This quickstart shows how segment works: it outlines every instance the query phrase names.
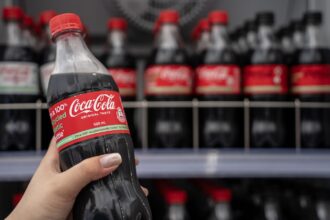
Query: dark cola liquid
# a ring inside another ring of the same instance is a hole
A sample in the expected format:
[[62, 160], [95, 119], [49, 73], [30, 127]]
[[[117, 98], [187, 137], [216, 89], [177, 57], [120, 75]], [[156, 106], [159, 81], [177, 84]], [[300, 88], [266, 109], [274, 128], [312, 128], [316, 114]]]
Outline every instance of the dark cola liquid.
[[[36, 123], [35, 110], [0, 110], [0, 150], [25, 150], [34, 149], [35, 145], [36, 129]], [[26, 47], [10, 46], [0, 45], [0, 62], [12, 61], [17, 62], [35, 62], [35, 56], [32, 50]], [[13, 103], [34, 103], [38, 99], [38, 95], [12, 94], [0, 94], [0, 104]]]
[[[192, 147], [192, 112], [191, 108], [148, 108], [148, 114], [149, 118], [148, 123], [148, 142], [150, 147], [161, 148], [185, 148]], [[150, 56], [149, 65], [170, 65], [174, 64], [181, 65], [188, 65], [187, 53], [182, 49], [155, 49]], [[147, 95], [147, 100], [152, 101], [191, 101], [192, 97], [189, 95]]]
[[[103, 60], [103, 64], [108, 68], [114, 69], [119, 68], [126, 68], [136, 70], [134, 58], [130, 55], [124, 51], [117, 53], [110, 49], [109, 53], [105, 54], [102, 60]], [[136, 109], [132, 108], [126, 108], [125, 111], [126, 116], [134, 145], [137, 149], [141, 147], [141, 142], [139, 137], [137, 125], [137, 120], [136, 122], [138, 112]], [[136, 96], [125, 96], [121, 95], [122, 100], [125, 101], [136, 101]], [[138, 124], [141, 124], [140, 120]]]
[[[86, 186], [79, 194], [73, 209], [73, 215], [74, 219], [85, 220], [93, 219], [104, 220], [115, 220], [119, 219], [124, 220], [151, 220], [151, 214], [147, 200], [141, 189], [137, 178], [134, 160], [133, 144], [130, 135], [126, 134], [115, 134], [113, 135], [108, 135], [95, 138], [75, 144], [67, 148], [60, 152], [60, 163], [62, 171], [66, 170], [87, 158], [108, 153], [119, 152], [122, 158], [122, 163], [116, 171], [100, 180], [95, 181]], [[49, 86], [47, 99], [50, 106], [62, 100], [78, 94], [95, 91], [104, 90], [112, 90], [118, 92], [118, 88], [110, 75], [104, 74], [68, 73], [66, 74], [60, 74], [52, 75]]]
[[[260, 148], [285, 148], [294, 146], [294, 113], [292, 109], [263, 107], [261, 108], [250, 108], [250, 143], [251, 147]], [[251, 53], [250, 65], [254, 65], [281, 64], [285, 63], [283, 55], [281, 51], [277, 49], [264, 50], [258, 49]], [[253, 94], [249, 95], [250, 101], [288, 101], [289, 99], [288, 94]]]
[[[301, 134], [301, 146], [304, 148], [330, 148], [330, 138], [329, 134], [330, 128], [330, 109], [314, 108], [301, 108], [301, 128], [300, 126]], [[295, 59], [295, 63], [299, 65], [311, 65], [309, 64], [318, 65], [329, 64], [330, 60], [330, 50], [326, 49], [301, 49], [296, 52]], [[295, 96], [304, 102], [330, 102], [330, 94], [300, 94]]]
[[[53, 136], [53, 132], [50, 119], [48, 110], [46, 109], [42, 111], [42, 147], [43, 149], [47, 149], [50, 141]], [[43, 49], [39, 58], [40, 65], [41, 69], [44, 65], [55, 62], [56, 52], [55, 48], [48, 46]], [[46, 101], [46, 97], [47, 95], [43, 89], [41, 98], [43, 102]], [[40, 77], [40, 85], [42, 89], [42, 77]]]
[[[243, 126], [243, 110], [239, 108], [218, 108], [214, 107], [212, 108], [199, 108], [199, 114], [200, 128], [199, 132], [200, 142], [200, 147], [213, 148], [226, 148], [243, 147], [243, 136], [242, 132]], [[209, 49], [201, 55], [199, 62], [200, 64], [209, 65], [234, 65], [238, 63], [237, 56], [231, 49], [215, 50], [217, 49]], [[199, 95], [198, 99], [202, 101], [237, 101], [242, 100], [242, 95], [226, 94], [227, 95], [222, 94], [220, 95]]]

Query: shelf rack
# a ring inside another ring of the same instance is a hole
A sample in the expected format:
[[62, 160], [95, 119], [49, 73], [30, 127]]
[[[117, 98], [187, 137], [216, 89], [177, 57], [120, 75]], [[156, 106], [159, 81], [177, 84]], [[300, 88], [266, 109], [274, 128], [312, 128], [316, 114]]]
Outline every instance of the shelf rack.
[[[142, 144], [143, 148], [136, 151], [136, 155], [140, 159], [141, 163], [137, 168], [139, 177], [146, 178], [156, 178], [167, 177], [171, 178], [190, 177], [287, 177], [330, 178], [330, 150], [309, 150], [301, 149], [300, 136], [300, 110], [303, 108], [330, 108], [330, 103], [310, 102], [301, 102], [297, 100], [285, 102], [253, 102], [246, 99], [242, 101], [199, 101], [195, 99], [191, 101], [146, 101], [124, 102], [125, 108], [134, 108], [139, 109], [141, 123], [142, 137]], [[198, 112], [200, 108], [208, 108], [210, 107], [233, 108], [243, 108], [244, 120], [244, 146], [240, 149], [234, 150], [208, 149], [199, 149], [198, 142]], [[277, 149], [261, 150], [252, 149], [249, 144], [250, 108], [264, 108], [262, 107], [277, 108], [290, 108], [294, 109], [295, 115], [295, 134], [296, 146], [291, 149], [281, 150]], [[192, 108], [193, 114], [192, 118], [193, 124], [193, 145], [191, 149], [177, 149], [173, 150], [163, 149], [148, 149], [148, 108]], [[36, 147], [34, 151], [16, 152], [0, 152], [0, 181], [27, 180], [31, 177], [45, 153], [41, 150], [42, 124], [42, 110], [47, 108], [47, 104], [38, 101], [35, 103], [30, 103], [0, 104], [0, 110], [9, 109], [36, 109]]]

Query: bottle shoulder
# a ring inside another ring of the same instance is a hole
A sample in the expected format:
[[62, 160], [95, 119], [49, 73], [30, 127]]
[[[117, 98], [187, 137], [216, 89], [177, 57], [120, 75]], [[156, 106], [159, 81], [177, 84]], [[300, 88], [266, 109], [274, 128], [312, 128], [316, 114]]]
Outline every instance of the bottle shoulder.
[[297, 64], [329, 64], [330, 62], [330, 50], [325, 48], [319, 49], [310, 49], [304, 48], [306, 49], [301, 49], [296, 51], [294, 57], [294, 63]]
[[187, 52], [183, 49], [182, 48], [178, 48], [176, 49], [153, 49], [149, 58], [148, 63], [149, 65], [160, 64], [158, 65], [173, 64], [190, 64], [190, 63]]
[[225, 48], [221, 50], [211, 48], [204, 51], [199, 55], [198, 62], [200, 64], [238, 64], [238, 55], [230, 48]]
[[276, 48], [272, 49], [266, 49], [268, 50], [262, 49], [258, 49], [248, 52], [247, 57], [246, 55], [249, 64], [281, 64], [285, 63], [284, 56], [281, 50]]
[[133, 56], [127, 52], [125, 51], [118, 53], [111, 51], [109, 51], [104, 54], [101, 59], [104, 65], [108, 68], [135, 68], [135, 60]]

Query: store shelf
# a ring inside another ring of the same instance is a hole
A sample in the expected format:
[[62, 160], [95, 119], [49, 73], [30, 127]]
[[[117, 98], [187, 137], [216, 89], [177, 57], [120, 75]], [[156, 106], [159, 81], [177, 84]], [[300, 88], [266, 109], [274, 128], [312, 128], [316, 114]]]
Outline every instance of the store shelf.
[[[286, 152], [271, 151], [271, 152], [225, 152], [213, 150], [198, 151], [188, 150], [167, 151], [157, 150], [151, 150], [146, 152], [142, 151], [137, 151], [136, 155], [139, 159], [140, 163], [137, 169], [140, 178], [159, 178], [166, 177], [170, 178], [191, 177], [291, 177], [320, 178], [330, 177], [330, 151], [318, 152], [306, 152], [296, 153], [292, 151]], [[44, 153], [26, 152], [17, 152], [13, 153], [0, 153], [0, 181], [28, 180], [32, 175], [37, 167]]]

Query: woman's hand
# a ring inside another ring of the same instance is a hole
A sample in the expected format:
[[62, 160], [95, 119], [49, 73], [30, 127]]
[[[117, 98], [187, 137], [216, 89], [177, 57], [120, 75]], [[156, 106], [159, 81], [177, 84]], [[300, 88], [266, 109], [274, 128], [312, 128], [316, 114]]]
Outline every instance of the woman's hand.
[[[78, 193], [89, 183], [99, 179], [108, 175], [115, 170], [121, 164], [122, 160], [120, 154], [115, 153], [92, 157], [85, 160], [69, 169], [64, 172], [60, 172], [59, 157], [54, 137], [51, 142], [48, 150], [31, 180], [21, 200], [11, 214], [6, 218], [9, 220], [23, 219], [28, 220], [45, 220], [63, 220], [68, 218]], [[147, 194], [147, 190], [143, 188], [144, 192]]]

